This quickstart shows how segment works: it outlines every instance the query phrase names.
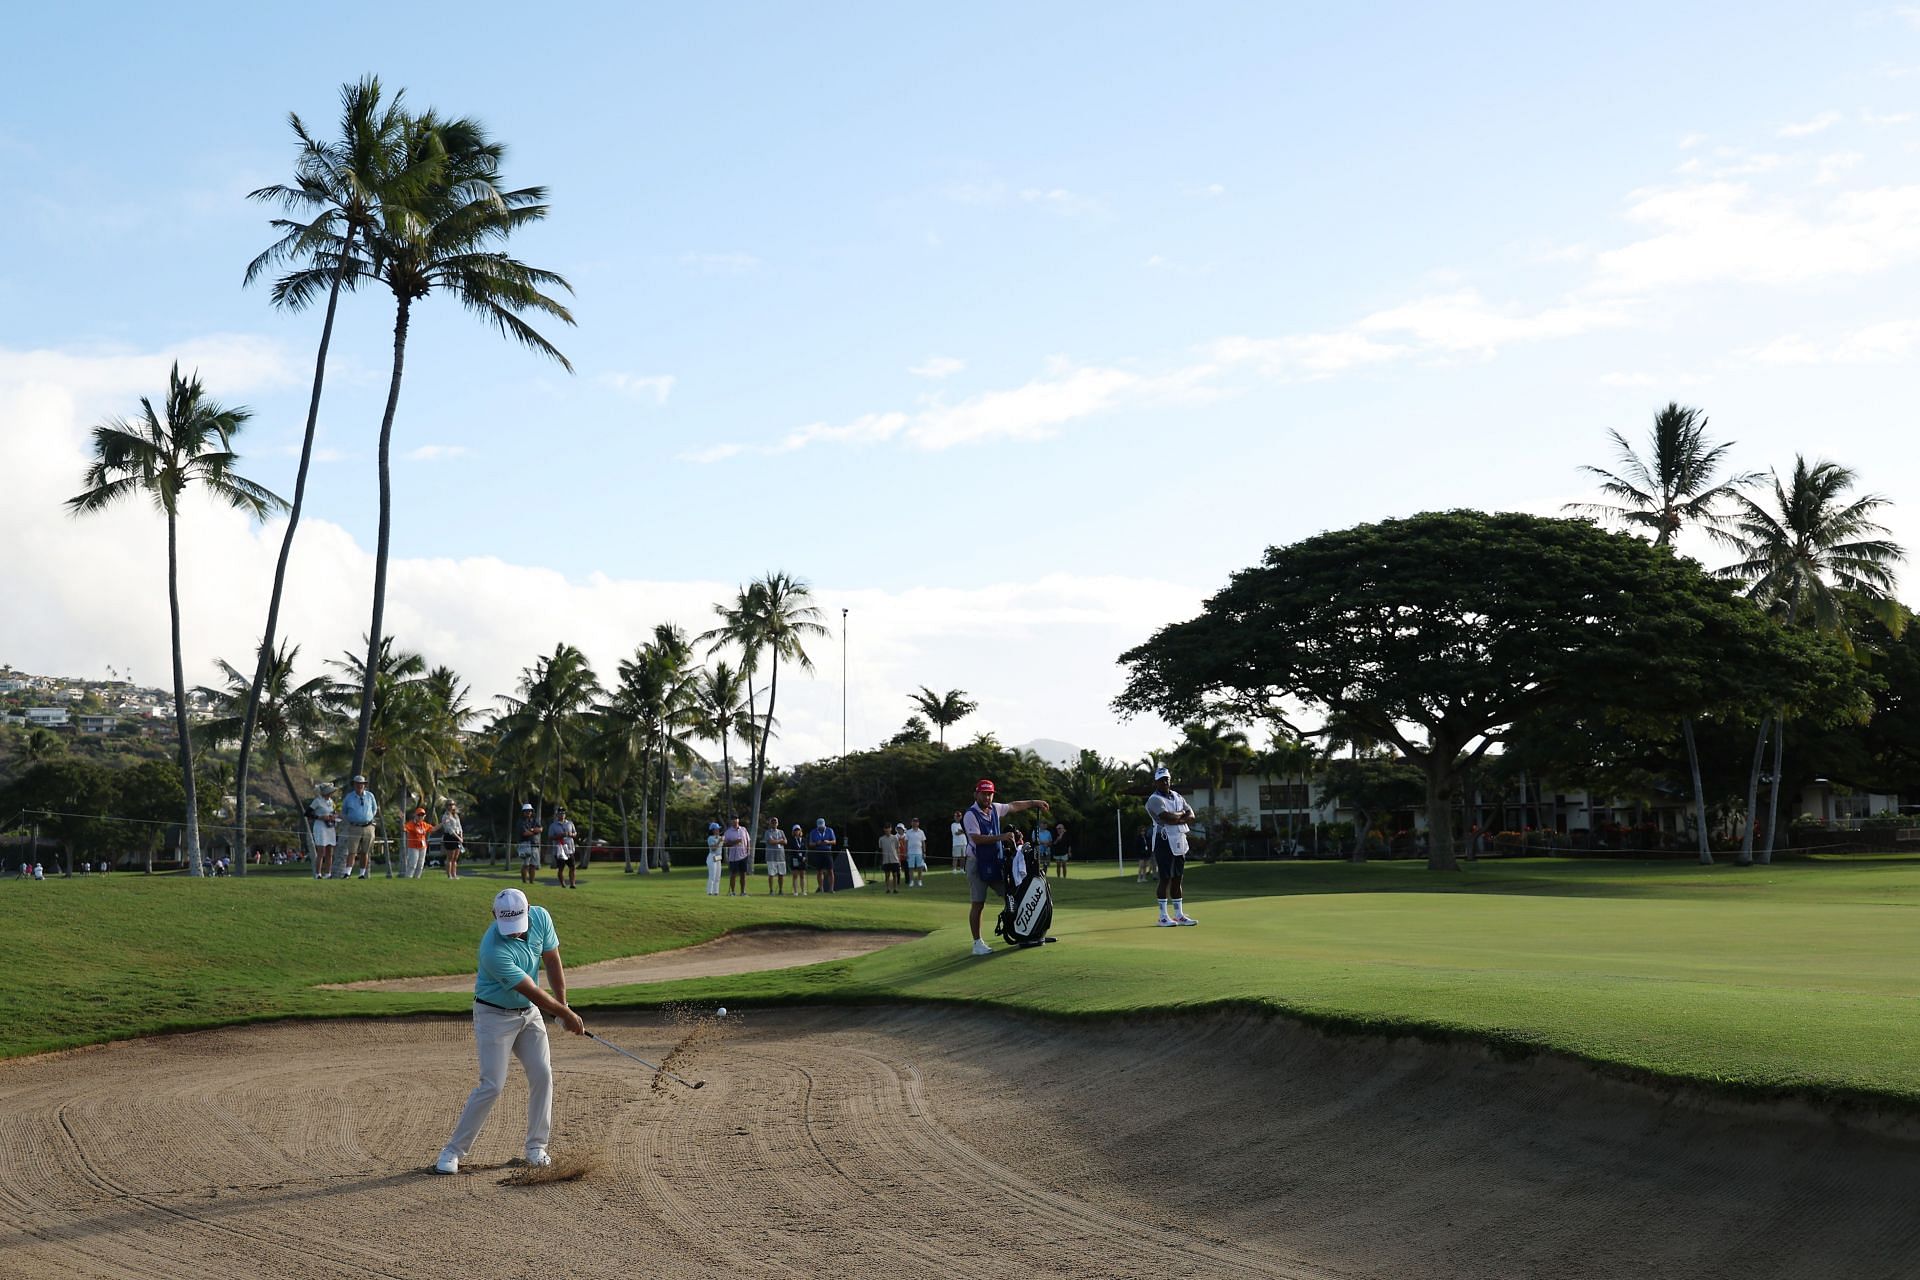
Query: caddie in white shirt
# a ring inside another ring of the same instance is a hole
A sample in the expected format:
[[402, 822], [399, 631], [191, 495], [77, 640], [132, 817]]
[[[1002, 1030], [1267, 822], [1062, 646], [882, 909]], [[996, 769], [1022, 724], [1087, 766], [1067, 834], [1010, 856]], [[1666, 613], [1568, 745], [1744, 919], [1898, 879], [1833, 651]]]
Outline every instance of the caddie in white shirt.
[[331, 878], [337, 841], [337, 827], [338, 817], [333, 799], [334, 785], [328, 781], [318, 784], [318, 794], [308, 802], [306, 808], [314, 854], [313, 870], [315, 879]]
[[1189, 804], [1172, 788], [1169, 770], [1163, 766], [1154, 771], [1155, 791], [1147, 797], [1146, 808], [1153, 825], [1152, 849], [1159, 876], [1158, 893], [1159, 925], [1163, 927], [1198, 924], [1183, 912], [1183, 884], [1184, 860], [1189, 848], [1189, 823], [1196, 817]]

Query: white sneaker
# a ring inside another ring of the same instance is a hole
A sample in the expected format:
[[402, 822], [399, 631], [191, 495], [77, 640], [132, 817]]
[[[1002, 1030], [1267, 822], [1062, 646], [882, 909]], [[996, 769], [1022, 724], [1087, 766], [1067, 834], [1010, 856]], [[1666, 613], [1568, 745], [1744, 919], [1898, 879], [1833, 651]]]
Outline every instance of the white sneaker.
[[983, 939], [974, 939], [972, 946], [972, 954], [975, 956], [983, 956], [991, 954], [991, 948]]
[[1163, 916], [1157, 921], [1157, 927], [1176, 927], [1177, 923], [1174, 919]]
[[1174, 924], [1182, 926], [1190, 926], [1197, 925], [1197, 920], [1183, 914], [1174, 918]]
[[459, 1173], [459, 1160], [457, 1156], [443, 1153], [433, 1165], [433, 1173], [448, 1175]]
[[550, 1167], [553, 1163], [549, 1154], [544, 1150], [536, 1150], [528, 1153], [526, 1157], [526, 1166], [534, 1168]]

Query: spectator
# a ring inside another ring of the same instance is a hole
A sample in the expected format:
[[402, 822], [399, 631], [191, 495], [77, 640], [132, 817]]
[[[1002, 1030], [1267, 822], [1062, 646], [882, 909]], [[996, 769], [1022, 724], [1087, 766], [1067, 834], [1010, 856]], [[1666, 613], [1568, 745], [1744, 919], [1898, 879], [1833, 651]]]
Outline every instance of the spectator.
[[307, 802], [306, 811], [313, 847], [315, 851], [314, 874], [316, 879], [333, 879], [338, 817], [333, 799], [335, 788], [331, 782], [321, 782], [317, 789], [318, 794]]
[[882, 828], [878, 840], [879, 865], [883, 879], [884, 892], [891, 894], [897, 892], [900, 869], [900, 841], [897, 834], [904, 831], [904, 826], [897, 825], [892, 829]]
[[1043, 872], [1051, 866], [1053, 850], [1053, 833], [1050, 825], [1042, 821], [1034, 832], [1034, 848], [1030, 853], [1036, 864]]
[[787, 855], [787, 838], [776, 817], [768, 816], [763, 837], [766, 871], [769, 882], [768, 896], [785, 896], [785, 880], [788, 872]]
[[950, 827], [951, 842], [952, 874], [963, 874], [965, 867], [965, 862], [968, 855], [968, 842], [962, 820], [963, 814], [957, 810], [953, 815]]
[[732, 815], [720, 839], [727, 863], [728, 881], [728, 896], [747, 896], [747, 881], [752, 863], [752, 843], [750, 834], [744, 827], [738, 815]]
[[518, 831], [518, 850], [520, 862], [520, 879], [524, 884], [535, 884], [540, 861], [540, 846], [542, 828], [532, 803], [523, 803]]
[[367, 778], [356, 774], [352, 779], [350, 791], [343, 800], [341, 817], [346, 828], [345, 852], [346, 862], [341, 878], [351, 879], [356, 860], [360, 866], [359, 879], [365, 879], [369, 876], [379, 804], [367, 787]]
[[720, 891], [720, 882], [723, 864], [721, 833], [720, 823], [710, 821], [707, 838], [707, 867], [708, 873], [707, 892], [708, 896], [718, 896]]
[[417, 805], [408, 823], [403, 824], [404, 848], [402, 879], [419, 879], [426, 860], [428, 840], [434, 826], [426, 821], [427, 810]]
[[906, 859], [906, 877], [907, 887], [924, 887], [927, 866], [925, 854], [926, 836], [918, 817], [910, 820], [904, 835]]
[[449, 800], [438, 828], [441, 841], [447, 879], [460, 879], [458, 868], [459, 859], [463, 851], [464, 841], [463, 826], [456, 801]]
[[793, 824], [788, 833], [788, 856], [792, 879], [794, 896], [806, 896], [808, 891], [806, 878], [809, 867], [809, 855], [806, 848], [805, 833], [800, 824]]
[[1068, 863], [1074, 851], [1072, 834], [1066, 823], [1057, 823], [1054, 830], [1053, 851], [1054, 864], [1061, 878], [1066, 878]]
[[834, 892], [837, 858], [837, 835], [822, 816], [816, 819], [814, 826], [807, 834], [808, 865], [818, 871], [818, 892]]
[[576, 846], [577, 828], [567, 817], [567, 812], [564, 806], [555, 805], [553, 822], [547, 828], [547, 839], [552, 851], [558, 885], [571, 889], [577, 888]]

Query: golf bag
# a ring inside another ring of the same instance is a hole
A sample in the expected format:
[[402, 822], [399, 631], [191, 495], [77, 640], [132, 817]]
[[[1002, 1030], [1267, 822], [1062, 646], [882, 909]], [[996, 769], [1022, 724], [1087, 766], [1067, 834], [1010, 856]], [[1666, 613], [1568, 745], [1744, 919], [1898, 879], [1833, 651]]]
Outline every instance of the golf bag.
[[1047, 879], [1023, 851], [1009, 857], [1000, 886], [1005, 902], [994, 931], [1009, 944], [1016, 946], [1036, 946], [1053, 940], [1047, 935], [1053, 913]]

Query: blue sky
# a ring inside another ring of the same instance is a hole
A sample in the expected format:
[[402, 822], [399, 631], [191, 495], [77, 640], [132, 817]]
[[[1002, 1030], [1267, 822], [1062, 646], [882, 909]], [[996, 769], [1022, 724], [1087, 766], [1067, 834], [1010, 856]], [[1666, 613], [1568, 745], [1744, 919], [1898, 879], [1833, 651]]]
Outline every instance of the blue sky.
[[[167, 359], [202, 368], [214, 393], [256, 409], [245, 443], [257, 478], [289, 490], [318, 316], [278, 314], [240, 272], [267, 239], [266, 210], [243, 195], [289, 171], [288, 110], [330, 131], [340, 83], [372, 71], [416, 105], [480, 117], [509, 146], [508, 179], [551, 188], [552, 215], [513, 249], [574, 283], [577, 329], [550, 329], [576, 374], [508, 345], [442, 299], [418, 310], [396, 431], [398, 634], [495, 691], [560, 638], [609, 667], [664, 616], [696, 624], [718, 591], [775, 567], [809, 578], [831, 616], [853, 610], [849, 737], [859, 746], [896, 729], [911, 687], [966, 688], [985, 705], [964, 731], [1061, 738], [1131, 756], [1168, 737], [1164, 725], [1112, 721], [1117, 652], [1186, 611], [1267, 545], [1364, 520], [1455, 504], [1548, 511], [1586, 495], [1574, 467], [1604, 458], [1607, 428], [1637, 436], [1668, 398], [1703, 406], [1746, 468], [1789, 467], [1796, 448], [1858, 467], [1907, 541], [1920, 224], [1920, 20], [1912, 10], [1802, 6], [1356, 7], [975, 4], [948, 10], [883, 6], [464, 8], [455, 31], [437, 11], [210, 6], [17, 13], [0, 101], [0, 449], [31, 495], [10, 509], [10, 588], [56, 601], [3, 655], [21, 666], [164, 661], [164, 602], [149, 561], [104, 550], [154, 532], [136, 513], [87, 530], [54, 511], [77, 481], [84, 427], [162, 385]], [[375, 509], [370, 456], [386, 381], [392, 307], [371, 293], [345, 306], [325, 405], [296, 640], [330, 654], [360, 630]], [[189, 663], [245, 652], [273, 542], [208, 513], [192, 576]], [[838, 642], [785, 715], [792, 759], [839, 747]]]

